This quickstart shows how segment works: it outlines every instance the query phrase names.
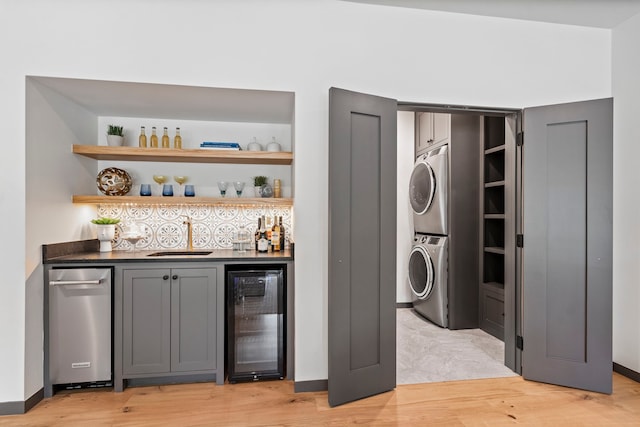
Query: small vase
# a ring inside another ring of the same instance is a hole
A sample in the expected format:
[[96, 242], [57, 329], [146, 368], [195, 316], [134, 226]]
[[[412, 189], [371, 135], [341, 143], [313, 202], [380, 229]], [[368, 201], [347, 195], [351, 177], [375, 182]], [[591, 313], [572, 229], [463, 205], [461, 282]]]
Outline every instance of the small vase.
[[261, 186], [254, 186], [254, 197], [258, 198], [261, 197]]
[[123, 136], [115, 135], [107, 135], [107, 142], [109, 146], [122, 146], [124, 142], [124, 138]]
[[97, 224], [97, 237], [100, 242], [100, 252], [112, 252], [112, 241], [115, 237], [115, 224]]

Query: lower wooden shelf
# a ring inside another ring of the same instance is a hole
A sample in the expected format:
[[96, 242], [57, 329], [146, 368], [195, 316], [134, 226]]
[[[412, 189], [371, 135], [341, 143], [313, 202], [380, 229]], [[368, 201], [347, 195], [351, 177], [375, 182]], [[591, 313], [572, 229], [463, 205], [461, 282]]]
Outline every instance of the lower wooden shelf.
[[136, 204], [159, 205], [202, 205], [225, 206], [293, 206], [293, 198], [243, 198], [231, 197], [227, 198], [201, 197], [192, 197], [176, 196], [172, 197], [154, 196], [111, 196], [89, 195], [73, 195], [72, 202], [76, 204]]

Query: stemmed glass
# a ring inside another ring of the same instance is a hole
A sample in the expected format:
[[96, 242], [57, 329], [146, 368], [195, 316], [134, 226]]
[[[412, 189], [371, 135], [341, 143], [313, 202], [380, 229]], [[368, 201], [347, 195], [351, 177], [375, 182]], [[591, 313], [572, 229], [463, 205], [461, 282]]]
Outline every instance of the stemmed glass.
[[162, 188], [164, 183], [167, 182], [167, 177], [163, 175], [153, 175], [153, 180], [158, 184], [159, 184], [160, 189], [160, 193], [162, 192]]
[[174, 178], [175, 182], [179, 184], [180, 188], [180, 194], [182, 194], [182, 186], [186, 181], [187, 183], [188, 177], [186, 176], [174, 176]]
[[122, 239], [127, 241], [131, 245], [131, 250], [134, 254], [136, 251], [136, 244], [141, 240], [145, 238], [146, 230], [146, 225], [139, 223], [134, 223], [121, 226], [123, 232], [122, 235]]
[[228, 182], [224, 181], [219, 181], [217, 184], [220, 191], [221, 197], [225, 197], [227, 188], [228, 186]]
[[245, 184], [245, 182], [243, 182], [237, 181], [233, 183], [236, 191], [237, 196], [240, 197], [244, 188]]

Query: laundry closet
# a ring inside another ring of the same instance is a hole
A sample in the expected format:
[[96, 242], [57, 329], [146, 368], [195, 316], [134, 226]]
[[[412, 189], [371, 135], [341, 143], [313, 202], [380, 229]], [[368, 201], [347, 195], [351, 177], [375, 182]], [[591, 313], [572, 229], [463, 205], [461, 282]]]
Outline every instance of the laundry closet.
[[413, 306], [416, 312], [433, 323], [451, 329], [480, 328], [501, 340], [505, 340], [505, 289], [515, 305], [516, 208], [516, 114], [507, 112], [481, 111], [464, 111], [406, 105], [399, 114], [413, 115], [414, 163], [408, 188], [411, 214], [413, 221], [413, 241], [408, 263], [408, 278]]

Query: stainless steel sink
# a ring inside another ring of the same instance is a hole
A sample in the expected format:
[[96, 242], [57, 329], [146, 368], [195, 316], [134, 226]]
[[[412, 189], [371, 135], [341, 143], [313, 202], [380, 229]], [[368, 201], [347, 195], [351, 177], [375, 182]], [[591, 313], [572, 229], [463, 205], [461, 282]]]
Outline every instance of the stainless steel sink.
[[147, 256], [151, 257], [174, 256], [180, 256], [203, 255], [208, 255], [212, 253], [212, 251], [161, 251], [159, 252], [155, 252], [148, 255]]

